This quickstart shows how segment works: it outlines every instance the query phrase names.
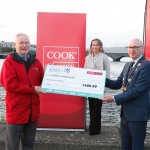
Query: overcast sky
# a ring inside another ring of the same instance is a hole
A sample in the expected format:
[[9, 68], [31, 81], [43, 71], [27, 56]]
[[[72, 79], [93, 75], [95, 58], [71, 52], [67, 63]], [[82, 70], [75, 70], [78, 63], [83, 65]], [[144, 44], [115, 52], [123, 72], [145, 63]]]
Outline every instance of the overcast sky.
[[73, 13], [86, 13], [87, 17], [86, 32], [86, 47], [89, 47], [90, 41], [94, 38], [100, 38], [102, 41], [105, 47], [112, 46], [126, 46], [129, 40], [136, 37], [143, 39], [144, 18], [145, 6], [146, 0], [0, 0], [0, 41], [13, 41], [15, 34], [22, 32], [28, 34], [30, 38], [32, 44], [36, 44], [37, 26], [37, 12], [50, 12]]

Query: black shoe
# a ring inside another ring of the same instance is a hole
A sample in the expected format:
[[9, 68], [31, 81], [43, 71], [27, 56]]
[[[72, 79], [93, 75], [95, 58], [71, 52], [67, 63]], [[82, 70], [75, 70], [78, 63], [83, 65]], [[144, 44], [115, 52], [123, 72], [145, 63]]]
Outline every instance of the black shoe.
[[100, 130], [89, 130], [89, 134], [92, 135], [99, 135], [100, 134]]

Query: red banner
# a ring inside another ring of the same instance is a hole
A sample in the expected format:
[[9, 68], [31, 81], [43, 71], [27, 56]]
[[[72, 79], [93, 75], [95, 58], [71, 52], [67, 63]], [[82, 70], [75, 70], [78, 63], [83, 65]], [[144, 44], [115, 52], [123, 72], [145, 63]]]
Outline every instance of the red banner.
[[146, 1], [146, 5], [145, 20], [145, 57], [150, 60], [150, 0], [148, 0]]
[[[86, 28], [86, 14], [64, 13], [38, 13], [37, 32], [37, 57], [43, 65], [44, 68], [46, 64], [62, 65], [74, 67], [78, 67], [82, 68], [84, 66], [85, 54], [85, 50]], [[74, 129], [85, 129], [85, 101], [83, 97], [79, 97], [57, 94], [43, 94], [39, 96], [41, 98], [40, 102], [41, 114], [39, 120], [39, 128], [45, 128]]]

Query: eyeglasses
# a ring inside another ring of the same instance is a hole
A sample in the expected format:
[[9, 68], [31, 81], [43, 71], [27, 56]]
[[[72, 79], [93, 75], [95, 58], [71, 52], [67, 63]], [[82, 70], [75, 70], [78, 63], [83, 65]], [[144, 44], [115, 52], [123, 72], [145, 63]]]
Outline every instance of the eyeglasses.
[[21, 45], [29, 45], [31, 43], [27, 42], [21, 42], [17, 44]]
[[141, 47], [144, 47], [142, 46], [134, 46], [132, 47], [126, 47], [127, 50], [132, 50], [130, 49], [136, 50]]

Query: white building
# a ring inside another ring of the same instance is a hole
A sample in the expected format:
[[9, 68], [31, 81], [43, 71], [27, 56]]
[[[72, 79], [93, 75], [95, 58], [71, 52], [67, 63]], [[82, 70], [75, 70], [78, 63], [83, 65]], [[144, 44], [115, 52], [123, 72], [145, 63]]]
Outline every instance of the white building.
[[0, 47], [9, 47], [14, 48], [14, 42], [9, 42], [1, 41], [0, 43]]

